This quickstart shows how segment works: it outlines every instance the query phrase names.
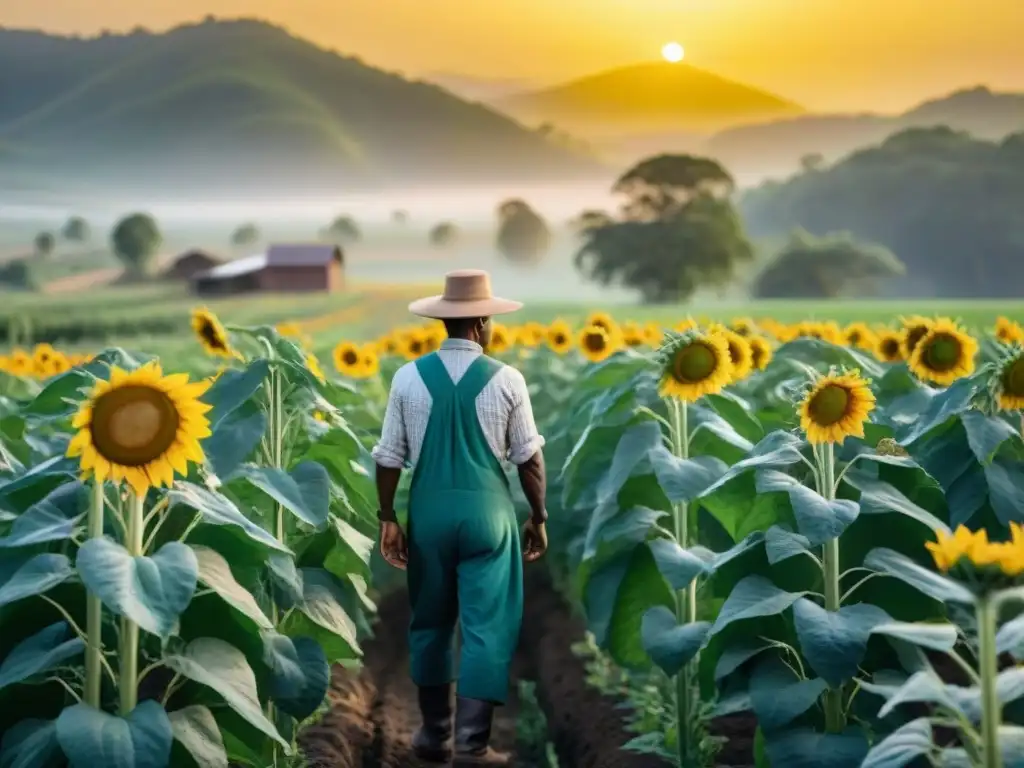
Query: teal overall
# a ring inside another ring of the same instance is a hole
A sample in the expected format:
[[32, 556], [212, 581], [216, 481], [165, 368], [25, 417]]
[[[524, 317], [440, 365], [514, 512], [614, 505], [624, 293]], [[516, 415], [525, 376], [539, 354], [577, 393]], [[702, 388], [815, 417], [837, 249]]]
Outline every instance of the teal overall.
[[476, 398], [503, 364], [483, 355], [475, 359], [458, 383], [454, 383], [439, 356], [433, 352], [415, 363], [432, 399], [428, 425], [411, 484], [408, 526], [408, 587], [412, 611], [409, 633], [412, 677], [417, 686], [445, 685], [454, 679], [453, 646], [455, 622], [460, 624], [460, 651], [457, 694], [500, 704], [506, 701], [511, 660], [517, 645], [523, 610], [522, 558], [518, 527], [508, 480], [498, 459], [493, 455], [477, 418]]

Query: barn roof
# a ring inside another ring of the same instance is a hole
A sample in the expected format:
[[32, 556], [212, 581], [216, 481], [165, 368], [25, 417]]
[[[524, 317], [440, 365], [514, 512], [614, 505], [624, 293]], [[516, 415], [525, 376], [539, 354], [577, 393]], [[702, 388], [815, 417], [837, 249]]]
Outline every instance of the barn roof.
[[257, 254], [233, 260], [203, 272], [195, 277], [205, 279], [224, 279], [257, 272], [265, 268], [268, 264], [267, 254]]
[[276, 267], [299, 266], [317, 266], [329, 264], [333, 260], [341, 261], [342, 257], [340, 249], [336, 245], [314, 244], [286, 244], [282, 245], [271, 245], [266, 254], [267, 265]]

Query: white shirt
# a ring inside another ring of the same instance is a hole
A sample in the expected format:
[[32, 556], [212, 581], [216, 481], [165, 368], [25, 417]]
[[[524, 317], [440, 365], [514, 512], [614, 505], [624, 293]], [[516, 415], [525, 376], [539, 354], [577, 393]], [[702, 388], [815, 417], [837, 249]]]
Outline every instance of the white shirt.
[[[510, 461], [517, 465], [527, 462], [546, 442], [538, 432], [525, 380], [521, 372], [505, 364], [488, 382], [476, 399], [477, 416], [487, 442], [493, 454], [501, 461]], [[401, 468], [415, 465], [419, 457], [428, 424], [432, 401], [430, 394], [417, 369], [415, 362], [410, 362], [400, 368], [393, 377], [380, 440], [371, 453], [376, 463], [384, 467]], [[447, 339], [437, 353], [454, 383], [458, 383], [471, 364], [483, 351], [480, 345], [467, 340]]]

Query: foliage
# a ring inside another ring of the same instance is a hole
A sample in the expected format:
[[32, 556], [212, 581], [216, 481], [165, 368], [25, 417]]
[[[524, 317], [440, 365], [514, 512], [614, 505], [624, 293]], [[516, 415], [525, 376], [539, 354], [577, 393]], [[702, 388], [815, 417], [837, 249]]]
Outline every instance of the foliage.
[[894, 282], [888, 295], [955, 297], [1017, 297], [1024, 288], [1024, 273], [1018, 267], [1021, 244], [1024, 240], [1024, 219], [1018, 201], [1024, 197], [1024, 133], [1011, 134], [1000, 142], [982, 141], [944, 127], [911, 129], [893, 135], [878, 145], [857, 151], [826, 169], [808, 170], [783, 183], [769, 183], [745, 195], [741, 207], [752, 235], [760, 237], [778, 236], [800, 226], [817, 235], [846, 230], [858, 238], [879, 243], [895, 252], [906, 265], [908, 278]]
[[61, 230], [61, 234], [64, 239], [68, 241], [79, 242], [84, 242], [88, 240], [90, 235], [90, 229], [87, 221], [83, 218], [79, 216], [71, 216], [65, 223]]
[[327, 228], [322, 231], [321, 235], [322, 239], [343, 244], [358, 242], [362, 237], [361, 231], [355, 220], [351, 217], [346, 215], [340, 215], [335, 218]]
[[231, 244], [238, 246], [246, 246], [257, 242], [260, 238], [260, 232], [257, 226], [253, 223], [249, 222], [241, 225], [231, 234]]
[[5, 288], [19, 290], [34, 290], [36, 286], [32, 266], [28, 259], [13, 259], [0, 265], [0, 284]]
[[50, 232], [42, 232], [37, 234], [34, 240], [34, 247], [36, 255], [44, 258], [50, 256], [56, 248], [56, 237]]
[[837, 233], [818, 239], [801, 229], [791, 234], [790, 240], [760, 273], [753, 286], [753, 294], [759, 298], [836, 298], [840, 296], [867, 295], [877, 292], [878, 282], [903, 274], [905, 270], [903, 264], [889, 251], [881, 246], [857, 243], [848, 233]]
[[685, 155], [662, 155], [645, 160], [626, 172], [615, 184], [612, 191], [625, 197], [617, 219], [597, 211], [585, 211], [576, 224], [583, 241], [574, 261], [577, 268], [586, 278], [604, 285], [619, 284], [638, 290], [646, 301], [661, 302], [685, 300], [702, 286], [723, 286], [733, 278], [736, 267], [753, 259], [753, 251], [729, 197], [735, 186], [727, 171], [713, 160]]
[[501, 203], [497, 208], [498, 224], [496, 243], [499, 252], [512, 262], [535, 262], [547, 252], [550, 246], [551, 234], [544, 218], [522, 199], [510, 199]]
[[458, 240], [459, 234], [459, 229], [453, 222], [447, 221], [436, 224], [430, 231], [428, 237], [431, 244], [436, 247], [446, 247], [452, 245]]
[[133, 275], [141, 275], [147, 273], [162, 242], [162, 236], [153, 217], [144, 213], [133, 213], [120, 220], [115, 226], [111, 235], [112, 246], [115, 254], [122, 262], [127, 272]]

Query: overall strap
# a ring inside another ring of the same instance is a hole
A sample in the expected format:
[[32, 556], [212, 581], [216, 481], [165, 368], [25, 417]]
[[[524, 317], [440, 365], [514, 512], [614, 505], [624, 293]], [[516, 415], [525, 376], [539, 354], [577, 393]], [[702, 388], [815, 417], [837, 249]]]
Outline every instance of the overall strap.
[[504, 368], [504, 364], [481, 353], [471, 364], [463, 376], [459, 381], [457, 386], [460, 396], [474, 402], [481, 392], [497, 373]]
[[417, 359], [416, 364], [417, 371], [428, 391], [433, 401], [437, 401], [453, 395], [455, 391], [455, 384], [436, 351]]

